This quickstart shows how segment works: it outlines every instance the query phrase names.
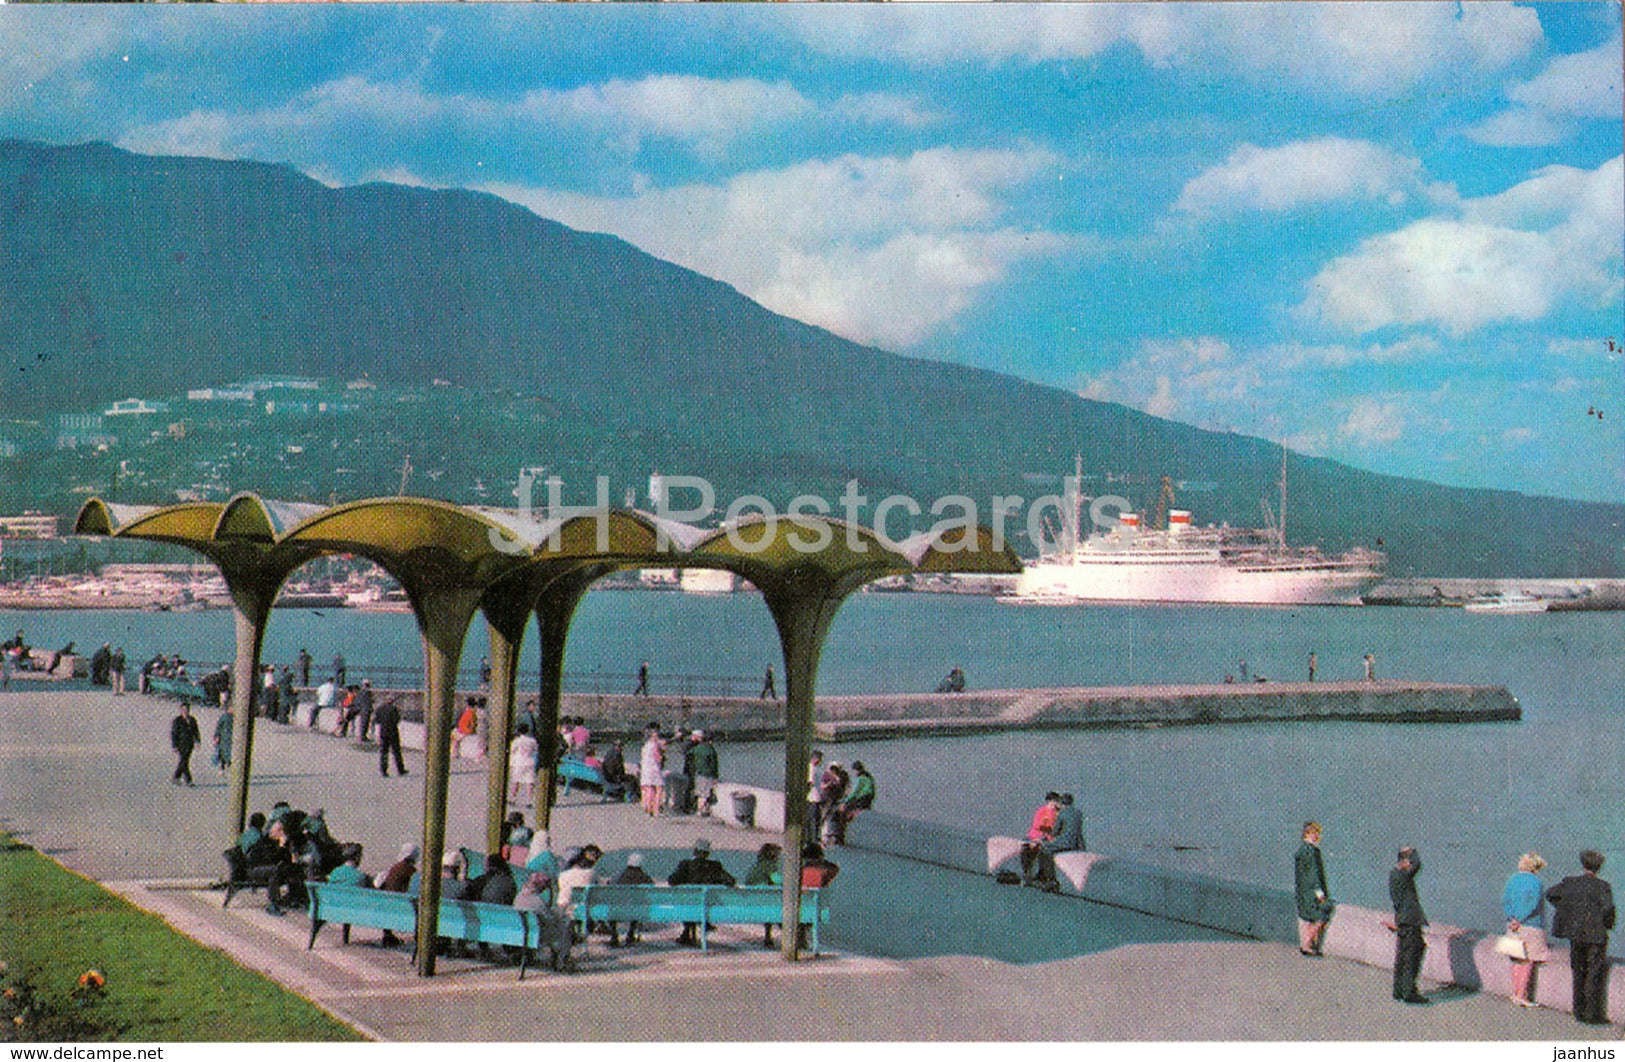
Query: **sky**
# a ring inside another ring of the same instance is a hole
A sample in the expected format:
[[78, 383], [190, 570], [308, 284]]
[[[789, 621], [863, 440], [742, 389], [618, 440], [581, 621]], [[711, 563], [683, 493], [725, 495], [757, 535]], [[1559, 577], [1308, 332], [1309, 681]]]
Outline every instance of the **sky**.
[[1418, 4], [445, 5], [0, 6], [0, 135], [66, 143], [103, 140], [137, 152], [281, 161], [333, 186], [376, 181], [485, 190], [579, 229], [612, 233], [653, 254], [722, 280], [771, 309], [889, 351], [994, 369], [1204, 427], [1259, 435], [1362, 468], [1456, 484], [1625, 503], [1625, 195], [1620, 4]]

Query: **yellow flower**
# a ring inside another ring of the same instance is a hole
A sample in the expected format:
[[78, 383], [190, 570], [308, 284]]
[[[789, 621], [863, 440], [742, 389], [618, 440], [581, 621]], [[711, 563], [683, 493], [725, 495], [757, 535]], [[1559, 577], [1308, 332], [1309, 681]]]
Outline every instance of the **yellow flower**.
[[105, 985], [105, 977], [98, 970], [92, 969], [87, 971], [79, 977], [78, 982], [81, 988], [92, 988], [99, 989]]

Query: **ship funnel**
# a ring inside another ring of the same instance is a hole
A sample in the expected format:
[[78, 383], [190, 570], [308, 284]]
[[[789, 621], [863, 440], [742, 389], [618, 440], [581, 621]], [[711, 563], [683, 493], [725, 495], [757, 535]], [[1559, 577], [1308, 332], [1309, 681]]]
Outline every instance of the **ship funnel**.
[[1173, 509], [1169, 511], [1168, 522], [1168, 531], [1172, 534], [1179, 534], [1189, 529], [1191, 525], [1191, 515], [1189, 511]]

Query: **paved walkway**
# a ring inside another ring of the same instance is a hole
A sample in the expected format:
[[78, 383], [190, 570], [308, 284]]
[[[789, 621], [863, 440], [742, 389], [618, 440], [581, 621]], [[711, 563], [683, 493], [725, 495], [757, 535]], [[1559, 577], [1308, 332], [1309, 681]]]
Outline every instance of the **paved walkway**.
[[[998, 886], [992, 880], [851, 849], [836, 853], [843, 870], [832, 901], [831, 954], [791, 966], [761, 947], [758, 931], [724, 927], [706, 956], [674, 945], [675, 928], [656, 933], [638, 950], [611, 950], [595, 937], [576, 975], [536, 972], [520, 983], [516, 968], [448, 958], [432, 981], [413, 977], [405, 948], [385, 949], [364, 929], [347, 948], [330, 927], [308, 952], [306, 919], [271, 916], [246, 893], [225, 911], [205, 883], [219, 876], [225, 787], [204, 749], [195, 758], [196, 789], [169, 785], [171, 703], [130, 695], [53, 691], [0, 693], [0, 827], [167, 918], [176, 927], [299, 991], [374, 1037], [392, 1040], [1317, 1040], [1566, 1040], [1616, 1037], [1618, 1029], [1582, 1027], [1564, 1013], [1520, 1010], [1503, 999], [1437, 988], [1431, 1008], [1410, 1008], [1388, 1000], [1388, 972], [1348, 962], [1303, 960], [1291, 947], [1244, 940], [1119, 909]], [[366, 845], [365, 870], [382, 871], [403, 841], [416, 839], [421, 811], [421, 756], [408, 753], [409, 777], [380, 778], [373, 751], [306, 730], [261, 724], [252, 807], [262, 810], [279, 798], [308, 809], [323, 806], [335, 835]], [[633, 849], [645, 852], [652, 873], [664, 875], [699, 834], [713, 839], [724, 862], [741, 874], [765, 836], [687, 818], [650, 820], [635, 807], [573, 798], [555, 814], [555, 848], [594, 842], [605, 848], [611, 873]], [[476, 843], [483, 830], [483, 766], [454, 764], [448, 835], [454, 843]], [[199, 723], [210, 734], [217, 713], [204, 710]]]

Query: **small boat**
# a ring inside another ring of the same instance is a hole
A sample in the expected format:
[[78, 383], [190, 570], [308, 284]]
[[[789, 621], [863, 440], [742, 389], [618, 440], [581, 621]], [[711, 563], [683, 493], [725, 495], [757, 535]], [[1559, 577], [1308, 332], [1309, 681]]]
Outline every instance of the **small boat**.
[[1548, 611], [1549, 602], [1526, 593], [1515, 593], [1511, 594], [1487, 594], [1470, 599], [1463, 604], [1463, 611], [1484, 614], [1525, 614], [1542, 613]]

